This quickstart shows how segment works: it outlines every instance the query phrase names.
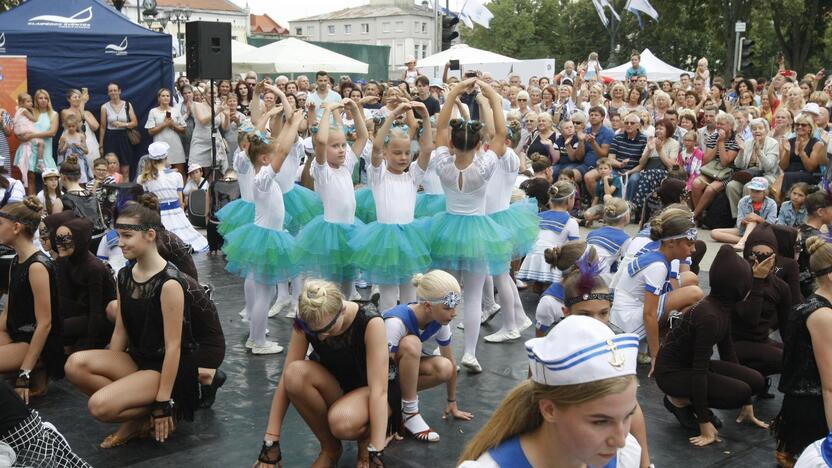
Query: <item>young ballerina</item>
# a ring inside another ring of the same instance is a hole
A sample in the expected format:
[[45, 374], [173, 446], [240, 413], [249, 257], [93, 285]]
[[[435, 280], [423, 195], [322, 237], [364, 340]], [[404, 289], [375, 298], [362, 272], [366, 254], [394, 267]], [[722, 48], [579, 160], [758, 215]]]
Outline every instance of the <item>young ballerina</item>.
[[8, 295], [3, 312], [0, 316], [0, 373], [17, 373], [15, 392], [29, 405], [30, 397], [44, 395], [47, 389], [47, 377], [58, 379], [63, 377], [64, 354], [61, 339], [61, 322], [55, 272], [53, 261], [33, 244], [33, 238], [40, 222], [43, 207], [37, 198], [30, 196], [19, 202], [7, 204], [0, 211], [0, 242], [14, 248], [15, 254], [9, 274]]
[[625, 332], [636, 333], [642, 340], [646, 338], [650, 356], [654, 367], [660, 341], [660, 328], [665, 328], [675, 311], [683, 312], [704, 297], [696, 276], [689, 272], [680, 274], [678, 279], [672, 279], [672, 260], [684, 260], [694, 254], [697, 232], [691, 211], [681, 205], [671, 205], [650, 222], [650, 240], [659, 241], [658, 247], [636, 256], [627, 264], [621, 267], [625, 269], [621, 274], [615, 287], [615, 296], [609, 322]]
[[577, 221], [568, 214], [574, 205], [576, 189], [574, 185], [569, 180], [560, 180], [549, 188], [549, 210], [539, 213], [540, 221], [540, 231], [532, 251], [525, 257], [519, 270], [516, 275], [518, 279], [535, 282], [532, 289], [540, 294], [548, 284], [560, 281], [561, 275], [560, 271], [552, 268], [545, 260], [545, 250], [564, 245], [566, 241], [579, 239], [579, 227]]
[[125, 444], [132, 439], [154, 433], [157, 442], [164, 442], [173, 431], [178, 419], [192, 420], [198, 401], [199, 383], [195, 358], [197, 345], [190, 327], [192, 322], [186, 298], [187, 284], [179, 270], [160, 256], [156, 247], [156, 234], [162, 228], [158, 205], [148, 208], [144, 203], [130, 202], [120, 213], [115, 223], [122, 252], [130, 262], [118, 272], [118, 313], [109, 349], [80, 351], [71, 355], [66, 364], [67, 378], [90, 398], [88, 404], [91, 415], [100, 421], [121, 425], [100, 444], [100, 448], [110, 448]]
[[206, 252], [208, 248], [208, 243], [206, 238], [194, 229], [182, 208], [183, 197], [182, 192], [184, 184], [181, 173], [173, 169], [167, 168], [167, 153], [170, 147], [167, 143], [159, 141], [151, 144], [148, 148], [149, 158], [137, 180], [147, 191], [156, 194], [160, 200], [161, 217], [164, 227], [179, 237], [182, 241], [191, 246], [194, 252]]
[[[498, 156], [495, 172], [488, 184], [486, 195], [486, 214], [499, 225], [511, 232], [512, 244], [512, 259], [521, 259], [532, 250], [539, 233], [539, 221], [536, 201], [527, 199], [516, 203], [510, 203], [520, 165], [520, 159], [511, 147], [517, 146], [520, 136], [520, 125], [518, 121], [507, 127], [507, 133], [505, 153]], [[484, 295], [493, 303], [494, 287], [496, 286], [503, 323], [498, 331], [484, 337], [485, 342], [497, 343], [511, 341], [520, 338], [520, 333], [532, 323], [525, 314], [516, 284], [511, 277], [508, 270], [499, 275], [490, 276], [486, 281]], [[493, 121], [490, 106], [486, 100], [479, 105], [489, 134], [494, 132]]]
[[[455, 310], [460, 300], [461, 289], [456, 279], [450, 274], [441, 270], [433, 270], [423, 275], [416, 275], [413, 279], [417, 297], [417, 303], [401, 304], [384, 313], [384, 317], [391, 357], [397, 365], [402, 398], [402, 412], [404, 429], [416, 439], [425, 442], [439, 442], [439, 433], [433, 432], [419, 413], [417, 391], [431, 388], [446, 382], [448, 403], [443, 415], [465, 420], [472, 420], [473, 414], [458, 409], [457, 401], [456, 364], [453, 351], [450, 347], [452, 332], [449, 324], [456, 314]], [[425, 351], [424, 344], [433, 337], [439, 346], [437, 355]]]
[[614, 274], [620, 266], [623, 257], [631, 238], [623, 229], [630, 221], [629, 204], [621, 198], [614, 198], [604, 203], [604, 218], [606, 226], [590, 232], [586, 237], [588, 245], [595, 248], [602, 266], [601, 276], [606, 284], [611, 284]]
[[[536, 337], [546, 336], [553, 327], [564, 318], [564, 307], [565, 293], [562, 281], [554, 282], [543, 292], [536, 309], [535, 318]], [[570, 270], [584, 254], [588, 250], [586, 241], [581, 240], [575, 240], [567, 242], [560, 246], [544, 250], [544, 254], [547, 263], [559, 271], [566, 272]]]
[[[350, 295], [354, 290], [353, 281], [357, 275], [357, 270], [352, 261], [353, 252], [348, 243], [354, 235], [356, 226], [355, 211], [356, 205], [352, 179], [353, 170], [358, 161], [356, 155], [362, 152], [366, 144], [368, 135], [363, 116], [354, 101], [346, 99], [342, 102], [330, 103], [325, 106], [318, 130], [314, 137], [315, 147], [315, 159], [311, 169], [316, 191], [322, 199], [324, 213], [308, 223], [297, 235], [296, 260], [308, 276], [319, 277], [340, 283], [346, 295]], [[340, 111], [344, 106], [349, 106], [355, 115], [356, 141], [349, 147], [342, 129], [329, 127], [331, 113]]]
[[[397, 305], [411, 303], [416, 300], [416, 292], [410, 282], [413, 275], [427, 271], [431, 264], [431, 256], [424, 228], [413, 223], [417, 189], [428, 166], [432, 149], [431, 130], [428, 112], [423, 103], [413, 102], [400, 104], [385, 121], [383, 126], [377, 133], [373, 146], [372, 159], [368, 172], [368, 184], [373, 193], [378, 221], [357, 228], [355, 235], [350, 242], [350, 248], [354, 253], [353, 262], [362, 272], [364, 280], [379, 285], [380, 295], [378, 306], [380, 311], [385, 311]], [[426, 127], [421, 136], [419, 158], [412, 163], [410, 137], [406, 128], [392, 126], [396, 116], [409, 112], [411, 108], [423, 116]]]
[[[532, 339], [526, 342], [532, 377], [518, 385], [504, 399], [486, 424], [466, 447], [459, 460], [461, 468], [494, 468], [559, 466], [576, 468], [585, 466], [631, 468], [639, 467], [641, 450], [635, 438], [629, 434], [632, 418], [638, 408], [636, 398], [636, 360], [638, 337], [632, 334], [617, 335], [597, 319], [577, 315], [566, 318], [545, 337]], [[569, 361], [571, 365], [555, 366], [547, 363]]]
[[[485, 212], [485, 196], [489, 182], [496, 170], [498, 155], [505, 155], [507, 133], [502, 107], [502, 99], [492, 87], [472, 77], [460, 83], [451, 90], [439, 115], [436, 136], [436, 169], [446, 195], [447, 212], [435, 215], [431, 220], [429, 231], [430, 249], [434, 267], [462, 274], [464, 305], [463, 321], [465, 330], [464, 353], [460, 364], [470, 372], [477, 373], [483, 370], [476, 358], [476, 349], [482, 313], [481, 300], [486, 275], [498, 275], [508, 270], [512, 252], [511, 232], [494, 222]], [[455, 101], [464, 92], [470, 91], [475, 85], [479, 85], [491, 105], [494, 124], [494, 134], [489, 144], [489, 150], [478, 154], [482, 144], [481, 132], [483, 124], [478, 121], [449, 120]]]
[[[394, 400], [388, 389], [389, 354], [384, 322], [380, 316], [346, 300], [336, 283], [308, 279], [301, 294], [299, 309], [280, 379], [273, 399], [263, 444], [254, 468], [269, 468], [309, 464], [306, 460], [293, 460], [282, 463], [280, 440], [284, 418], [291, 402], [321, 444], [321, 454], [311, 466], [317, 468], [336, 466], [342, 452], [341, 440], [357, 440], [359, 444], [357, 467], [384, 467], [383, 458], [390, 411], [397, 413], [402, 404], [399, 399]], [[318, 356], [317, 360], [304, 359], [310, 344]]]
[[237, 228], [226, 235], [223, 249], [228, 261], [226, 268], [229, 272], [236, 274], [245, 279], [247, 289], [254, 294], [246, 298], [246, 308], [249, 314], [249, 337], [245, 345], [255, 354], [278, 354], [284, 349], [275, 342], [266, 340], [267, 318], [276, 285], [282, 281], [287, 281], [298, 273], [298, 269], [292, 257], [296, 242], [284, 228], [284, 205], [278, 174], [284, 161], [297, 140], [297, 130], [303, 117], [299, 110], [291, 115], [289, 123], [281, 130], [277, 142], [270, 141], [259, 131], [249, 134], [249, 145], [247, 153], [252, 165], [251, 170], [256, 174], [252, 182], [252, 192], [255, 208], [254, 222]]

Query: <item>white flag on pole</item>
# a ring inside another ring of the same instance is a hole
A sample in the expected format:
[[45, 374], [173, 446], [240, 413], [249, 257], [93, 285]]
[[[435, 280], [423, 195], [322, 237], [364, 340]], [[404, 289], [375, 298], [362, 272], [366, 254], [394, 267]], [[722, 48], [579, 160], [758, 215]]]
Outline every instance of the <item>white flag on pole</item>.
[[592, 0], [592, 2], [601, 21], [604, 26], [607, 27], [608, 23], [608, 19], [604, 10], [604, 8], [602, 4], [601, 6], [600, 0]]
[[463, 22], [470, 27], [473, 28], [472, 22], [479, 24], [486, 28], [490, 28], [490, 21], [494, 15], [485, 6], [481, 4], [479, 0], [467, 0], [464, 5], [460, 13], [460, 17]]
[[609, 8], [612, 14], [616, 19], [616, 20], [620, 21], [620, 17], [615, 10], [613, 6], [610, 2], [609, 0], [600, 0], [600, 4], [604, 7], [605, 7]]
[[651, 4], [650, 4], [648, 0], [628, 0], [625, 9], [632, 12], [642, 12], [654, 19], [657, 22], [659, 18], [659, 14]]

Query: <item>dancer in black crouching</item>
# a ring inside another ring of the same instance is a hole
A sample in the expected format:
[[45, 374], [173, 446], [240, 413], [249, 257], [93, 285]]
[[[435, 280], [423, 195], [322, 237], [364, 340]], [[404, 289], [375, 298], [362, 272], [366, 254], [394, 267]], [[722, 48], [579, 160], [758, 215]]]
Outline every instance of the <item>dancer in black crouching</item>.
[[31, 396], [38, 396], [46, 393], [48, 376], [54, 379], [63, 377], [64, 354], [61, 342], [61, 322], [58, 310], [58, 296], [52, 259], [33, 244], [34, 234], [38, 227], [43, 206], [37, 198], [30, 196], [21, 202], [5, 205], [0, 211], [0, 243], [14, 247], [15, 255], [10, 268], [8, 295], [4, 310], [0, 316], [0, 373], [16, 372], [15, 390], [27, 405]]
[[119, 312], [109, 350], [82, 351], [71, 355], [66, 365], [69, 380], [90, 396], [89, 406], [91, 414], [100, 421], [122, 423], [117, 431], [104, 439], [100, 447], [107, 448], [121, 445], [136, 437], [149, 435], [152, 429], [158, 442], [168, 439], [179, 419], [192, 420], [199, 390], [195, 349], [196, 343], [192, 335], [186, 281], [178, 269], [159, 255], [156, 245], [156, 236], [161, 224], [158, 206], [146, 206], [131, 201], [120, 213], [115, 224], [119, 237], [119, 245], [126, 259], [131, 262], [118, 273]]
[[[709, 408], [731, 409], [743, 408], [736, 422], [749, 421], [762, 428], [768, 428], [766, 424], [755, 418], [750, 398], [764, 389], [764, 378], [758, 371], [739, 364], [731, 340], [731, 310], [736, 302], [744, 300], [752, 289], [752, 268], [734, 252], [731, 246], [723, 245], [716, 257], [710, 271], [711, 293], [679, 319], [671, 319], [671, 328], [658, 354], [655, 369], [656, 382], [661, 390], [666, 393], [665, 405], [677, 418], [684, 427], [694, 430], [699, 429], [700, 434], [689, 439], [692, 444], [702, 446], [720, 441], [717, 430], [722, 425]], [[774, 264], [774, 258], [770, 257], [753, 266], [753, 276], [758, 279], [767, 278]], [[714, 344], [718, 347], [721, 360], [710, 360]]]

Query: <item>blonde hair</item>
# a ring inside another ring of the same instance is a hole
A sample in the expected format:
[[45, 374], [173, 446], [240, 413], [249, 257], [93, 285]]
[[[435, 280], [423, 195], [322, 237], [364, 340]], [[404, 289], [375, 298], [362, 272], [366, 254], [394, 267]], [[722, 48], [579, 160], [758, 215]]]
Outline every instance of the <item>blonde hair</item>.
[[624, 219], [624, 215], [629, 211], [629, 204], [624, 200], [620, 198], [612, 198], [604, 204], [604, 215], [605, 223], [609, 225], [619, 224]]
[[550, 204], [557, 205], [565, 205], [569, 199], [575, 196], [576, 192], [575, 186], [571, 181], [565, 180], [559, 180], [551, 186], [548, 192]]
[[44, 89], [39, 89], [35, 91], [33, 96], [34, 116], [36, 121], [39, 117], [41, 112], [37, 103], [37, 99], [39, 95], [44, 95], [47, 100], [47, 115], [51, 116], [54, 112], [51, 102], [51, 98], [48, 92]]
[[810, 270], [815, 273], [831, 266], [832, 266], [832, 244], [828, 243], [825, 239], [819, 236], [811, 236], [806, 241], [806, 249], [810, 255], [809, 262]]
[[587, 242], [582, 240], [569, 241], [560, 246], [545, 249], [544, 254], [544, 259], [549, 265], [562, 271], [565, 271], [575, 264], [580, 259], [587, 247]]
[[299, 318], [307, 323], [318, 322], [333, 316], [342, 308], [345, 298], [338, 286], [334, 283], [322, 280], [307, 280], [300, 295], [299, 302]]
[[528, 379], [516, 386], [505, 398], [485, 425], [468, 444], [459, 459], [459, 463], [465, 460], [475, 460], [488, 450], [498, 445], [509, 438], [531, 432], [540, 427], [544, 421], [539, 409], [540, 400], [549, 400], [560, 408], [578, 405], [610, 395], [621, 393], [636, 382], [636, 376], [629, 375], [573, 385], [549, 386]]
[[167, 158], [156, 160], [148, 158], [145, 163], [142, 169], [142, 172], [137, 179], [138, 182], [141, 183], [148, 181], [157, 179], [159, 175], [158, 165], [163, 164]]
[[794, 122], [795, 125], [799, 123], [807, 123], [810, 127], [810, 135], [814, 134], [816, 127], [813, 118], [804, 113], [800, 113], [795, 117]]
[[394, 139], [405, 139], [409, 144], [410, 140], [410, 136], [408, 132], [405, 128], [396, 126], [398, 127], [391, 127], [388, 132], [387, 136], [384, 140], [384, 147], [388, 146], [390, 141]]
[[443, 299], [448, 293], [452, 292], [461, 293], [461, 288], [456, 278], [448, 272], [436, 269], [432, 270], [425, 274], [418, 274], [413, 277], [412, 283], [416, 290], [416, 297], [420, 300], [434, 302]]
[[666, 237], [681, 235], [689, 229], [694, 228], [695, 224], [692, 212], [684, 204], [671, 204], [659, 213], [659, 215], [653, 218], [650, 223], [650, 238], [653, 240], [659, 240]]

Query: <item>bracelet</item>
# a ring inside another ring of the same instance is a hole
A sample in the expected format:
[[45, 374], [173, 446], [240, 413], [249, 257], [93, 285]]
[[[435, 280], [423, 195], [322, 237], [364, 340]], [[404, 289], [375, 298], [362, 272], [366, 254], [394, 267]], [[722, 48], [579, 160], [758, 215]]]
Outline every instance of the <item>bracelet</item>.
[[454, 399], [447, 399], [447, 402], [450, 403], [454, 403], [458, 400]]
[[379, 466], [384, 467], [383, 456], [383, 449], [381, 450], [376, 449], [371, 443], [368, 446], [369, 462], [374, 463]]
[[279, 441], [270, 442], [264, 440], [261, 449], [258, 459], [259, 462], [273, 465], [277, 465], [282, 459], [282, 453], [281, 453]]
[[155, 419], [170, 417], [172, 416], [174, 407], [174, 401], [171, 399], [166, 401], [156, 401], [153, 405], [153, 409], [151, 413], [152, 418]]

